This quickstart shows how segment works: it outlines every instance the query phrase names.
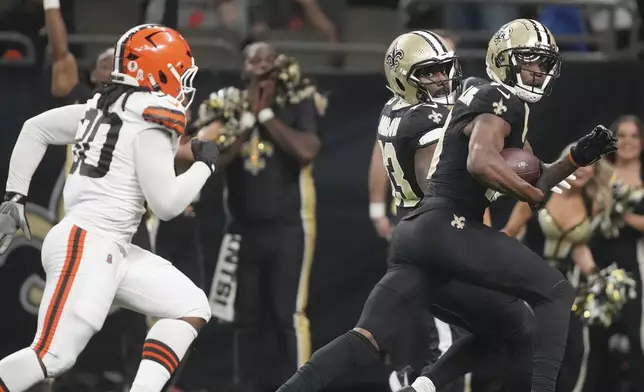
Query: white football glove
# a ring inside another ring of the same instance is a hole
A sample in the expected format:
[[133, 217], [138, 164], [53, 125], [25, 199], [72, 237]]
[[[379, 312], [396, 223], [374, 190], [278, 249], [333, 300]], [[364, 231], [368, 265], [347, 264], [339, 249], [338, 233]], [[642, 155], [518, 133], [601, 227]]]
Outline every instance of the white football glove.
[[[571, 189], [571, 185], [567, 182], [570, 181], [574, 181], [577, 177], [573, 174], [567, 177], [567, 178], [550, 189], [554, 193], [561, 194], [565, 190]], [[504, 194], [497, 191], [492, 196], [489, 202], [493, 202], [499, 198], [499, 197], [504, 195]]]
[[5, 202], [0, 205], [0, 254], [4, 254], [6, 252], [14, 238], [18, 229], [22, 229], [24, 235], [29, 242], [31, 239], [31, 235], [29, 225], [26, 218], [25, 211], [25, 196], [13, 193], [13, 194], [10, 193], [5, 196]]

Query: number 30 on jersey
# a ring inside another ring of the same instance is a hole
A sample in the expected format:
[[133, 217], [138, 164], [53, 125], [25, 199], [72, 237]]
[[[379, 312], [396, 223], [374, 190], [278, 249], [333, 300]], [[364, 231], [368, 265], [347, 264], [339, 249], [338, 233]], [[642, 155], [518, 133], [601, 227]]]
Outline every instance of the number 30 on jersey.
[[115, 113], [109, 113], [105, 115], [95, 108], [90, 108], [86, 113], [82, 122], [86, 126], [83, 128], [79, 128], [73, 149], [73, 162], [70, 170], [70, 174], [78, 173], [82, 176], [94, 178], [103, 178], [109, 171], [120, 130], [123, 124], [121, 118]]

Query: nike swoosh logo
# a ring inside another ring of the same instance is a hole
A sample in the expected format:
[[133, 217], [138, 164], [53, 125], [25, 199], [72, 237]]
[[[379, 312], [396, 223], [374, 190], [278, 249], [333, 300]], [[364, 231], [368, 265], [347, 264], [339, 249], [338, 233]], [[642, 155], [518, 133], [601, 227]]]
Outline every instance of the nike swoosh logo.
[[503, 92], [501, 89], [497, 88], [497, 89], [506, 99], [510, 99], [510, 94], [508, 93]]

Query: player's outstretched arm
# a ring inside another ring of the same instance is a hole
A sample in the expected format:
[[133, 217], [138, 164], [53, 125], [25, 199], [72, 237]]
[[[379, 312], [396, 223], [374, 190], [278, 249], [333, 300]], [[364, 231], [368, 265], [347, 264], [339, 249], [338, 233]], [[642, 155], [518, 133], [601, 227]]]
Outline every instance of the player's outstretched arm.
[[610, 130], [601, 125], [597, 125], [590, 133], [579, 139], [577, 143], [571, 149], [568, 155], [563, 157], [554, 163], [545, 166], [537, 184], [540, 189], [548, 189], [565, 179], [579, 167], [591, 165], [598, 160], [604, 155], [617, 150], [617, 140]]
[[510, 124], [501, 118], [490, 113], [482, 113], [472, 123], [465, 128], [464, 133], [469, 136], [469, 150], [467, 162], [467, 171], [480, 182], [493, 189], [505, 194], [511, 195], [519, 200], [534, 204], [543, 200], [544, 196], [542, 191], [534, 187], [519, 177], [507, 164], [500, 153], [504, 146], [504, 140], [510, 132]]
[[[212, 164], [206, 163], [200, 155], [200, 151], [192, 150], [196, 160], [187, 171], [178, 176], [175, 175], [174, 160], [174, 154], [170, 132], [163, 128], [151, 128], [143, 131], [137, 135], [133, 144], [134, 161], [135, 167], [142, 191], [153, 213], [162, 220], [169, 220], [181, 214], [195, 198], [213, 171]], [[202, 141], [204, 143], [215, 143]]]
[[7, 193], [16, 193], [26, 196], [28, 192], [31, 179], [47, 149], [48, 145], [65, 145], [74, 143], [77, 128], [85, 113], [85, 105], [70, 105], [50, 110], [30, 119], [25, 122], [12, 152], [6, 189]]

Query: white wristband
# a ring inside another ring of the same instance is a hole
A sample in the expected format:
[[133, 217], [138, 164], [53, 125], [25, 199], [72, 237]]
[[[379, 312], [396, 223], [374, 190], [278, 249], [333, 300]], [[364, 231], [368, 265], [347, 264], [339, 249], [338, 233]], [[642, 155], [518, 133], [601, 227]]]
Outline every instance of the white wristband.
[[60, 9], [60, 0], [43, 0], [43, 7], [46, 12], [46, 10], [55, 9]]
[[257, 118], [260, 123], [264, 123], [274, 118], [276, 116], [271, 108], [264, 108], [258, 113]]
[[386, 204], [384, 203], [370, 203], [369, 208], [369, 214], [371, 219], [381, 218], [386, 216]]

